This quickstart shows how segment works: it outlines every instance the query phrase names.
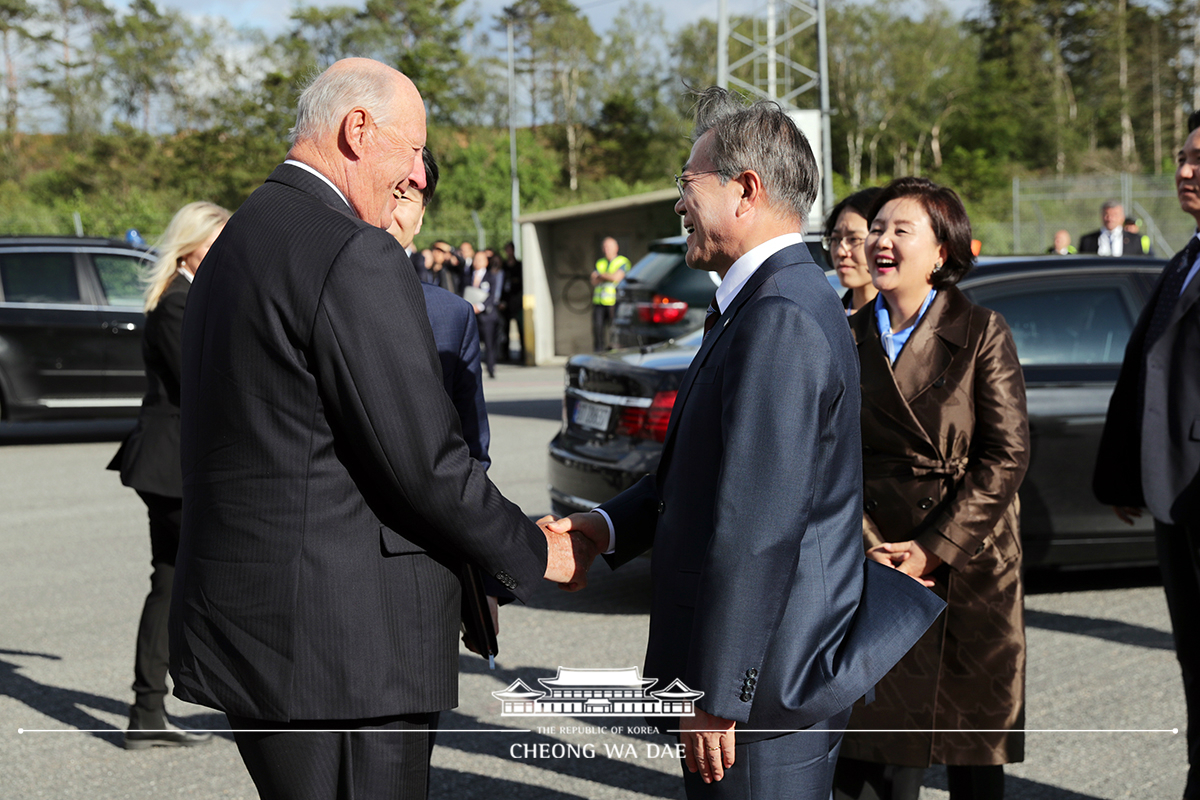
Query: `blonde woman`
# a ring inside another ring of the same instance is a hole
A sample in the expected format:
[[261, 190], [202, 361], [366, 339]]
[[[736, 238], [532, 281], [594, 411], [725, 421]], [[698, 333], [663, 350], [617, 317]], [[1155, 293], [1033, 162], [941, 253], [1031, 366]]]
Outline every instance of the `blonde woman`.
[[152, 556], [151, 589], [145, 601], [137, 636], [133, 690], [136, 695], [124, 741], [125, 749], [143, 749], [155, 746], [194, 746], [208, 741], [212, 734], [191, 732], [174, 727], [167, 720], [164, 707], [168, 666], [167, 622], [182, 509], [182, 487], [179, 419], [182, 321], [188, 291], [194, 275], [231, 214], [213, 203], [195, 201], [178, 210], [157, 245], [158, 258], [144, 280], [146, 321], [143, 338], [143, 356], [146, 368], [147, 388], [136, 425], [108, 467], [120, 471], [122, 483], [135, 489], [148, 507]]

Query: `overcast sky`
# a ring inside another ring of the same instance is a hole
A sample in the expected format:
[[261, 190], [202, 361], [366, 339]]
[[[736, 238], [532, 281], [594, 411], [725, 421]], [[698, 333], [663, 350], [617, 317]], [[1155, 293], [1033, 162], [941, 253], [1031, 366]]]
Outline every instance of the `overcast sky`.
[[[224, 17], [236, 26], [248, 25], [272, 33], [280, 33], [286, 26], [290, 12], [297, 4], [291, 0], [159, 0], [160, 6], [177, 9], [193, 16], [210, 15]], [[673, 30], [703, 18], [716, 19], [719, 0], [649, 0], [650, 4], [661, 9], [665, 14], [668, 27]], [[591, 21], [593, 30], [604, 32], [627, 0], [577, 0], [576, 4]], [[511, 0], [467, 0], [462, 7], [474, 6], [482, 22], [481, 27], [490, 28], [490, 23]], [[947, 5], [957, 13], [962, 14], [976, 11], [983, 4], [983, 0], [945, 0]], [[362, 5], [358, 0], [312, 0], [304, 5]], [[730, 8], [743, 14], [751, 10], [746, 0], [730, 1]], [[759, 0], [759, 8], [766, 9], [766, 0]]]

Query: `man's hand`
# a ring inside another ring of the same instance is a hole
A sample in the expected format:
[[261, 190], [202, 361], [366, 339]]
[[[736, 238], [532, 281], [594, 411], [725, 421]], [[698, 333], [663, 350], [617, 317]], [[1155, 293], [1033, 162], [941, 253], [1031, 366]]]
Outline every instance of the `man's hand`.
[[735, 722], [711, 715], [696, 706], [694, 717], [680, 717], [681, 741], [685, 748], [685, 763], [688, 770], [694, 773], [699, 771], [705, 783], [722, 780], [725, 770], [731, 767], [735, 760]]
[[589, 279], [592, 286], [594, 287], [600, 284], [603, 280], [603, 276], [597, 271], [593, 271], [591, 274]]
[[1133, 526], [1135, 518], [1140, 518], [1142, 515], [1142, 509], [1138, 507], [1133, 507], [1113, 506], [1113, 510], [1117, 517], [1128, 525]]
[[943, 561], [939, 557], [913, 540], [899, 542], [886, 542], [869, 549], [866, 554], [871, 559], [897, 569], [913, 578], [930, 589], [934, 586], [934, 581], [928, 577]]
[[578, 532], [585, 536], [595, 547], [598, 553], [606, 552], [610, 545], [610, 536], [608, 524], [600, 514], [593, 511], [582, 513], [576, 513], [564, 518], [558, 519], [548, 516], [538, 521], [539, 526], [546, 522], [546, 527], [551, 531], [562, 533], [571, 532]]
[[537, 521], [547, 539], [548, 555], [545, 578], [559, 584], [560, 588], [569, 591], [576, 591], [585, 587], [587, 572], [599, 550], [588, 537], [575, 530], [557, 530], [550, 527], [553, 522], [553, 517], [547, 516]]

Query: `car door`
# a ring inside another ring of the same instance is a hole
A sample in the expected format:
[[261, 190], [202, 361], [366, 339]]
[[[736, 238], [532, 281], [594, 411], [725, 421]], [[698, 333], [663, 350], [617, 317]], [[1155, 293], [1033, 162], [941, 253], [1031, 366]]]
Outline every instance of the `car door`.
[[1091, 479], [1109, 401], [1132, 329], [1146, 297], [1136, 272], [1074, 270], [1069, 273], [1016, 274], [963, 289], [973, 301], [1002, 313], [1012, 330], [1026, 382], [1031, 439], [1031, 463], [1020, 493], [1025, 563], [1030, 566], [1143, 561], [1154, 559], [1149, 519], [1132, 528], [1119, 521], [1110, 508], [1095, 501], [1091, 488]]
[[146, 268], [147, 258], [136, 252], [94, 251], [90, 255], [104, 300], [100, 308], [101, 326], [107, 333], [109, 341], [105, 351], [105, 380], [104, 391], [108, 402], [116, 406], [138, 407], [146, 389], [145, 370], [141, 347], [145, 319], [143, 311], [144, 300], [140, 278]]
[[70, 415], [69, 409], [89, 404], [104, 395], [104, 337], [97, 308], [79, 280], [83, 266], [79, 254], [68, 250], [30, 249], [0, 252], [0, 361], [10, 418]]

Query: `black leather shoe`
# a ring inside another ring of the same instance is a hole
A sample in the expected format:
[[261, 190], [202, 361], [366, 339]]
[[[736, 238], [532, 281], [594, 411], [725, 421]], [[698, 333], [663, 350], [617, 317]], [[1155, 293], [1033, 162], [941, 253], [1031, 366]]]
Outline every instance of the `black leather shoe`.
[[155, 747], [189, 747], [201, 745], [211, 741], [213, 735], [209, 732], [196, 732], [177, 727], [168, 722], [164, 722], [162, 729], [148, 730], [131, 727], [126, 730], [124, 738], [124, 748], [128, 750], [140, 750]]

